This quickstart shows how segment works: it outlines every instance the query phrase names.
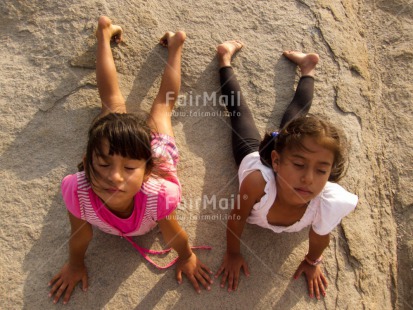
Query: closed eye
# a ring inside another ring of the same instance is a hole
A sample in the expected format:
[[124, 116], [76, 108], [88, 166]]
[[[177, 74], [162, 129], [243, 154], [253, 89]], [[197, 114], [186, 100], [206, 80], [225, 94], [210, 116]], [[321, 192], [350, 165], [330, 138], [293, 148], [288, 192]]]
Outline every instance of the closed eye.
[[137, 168], [133, 167], [125, 167], [126, 170], [134, 170]]

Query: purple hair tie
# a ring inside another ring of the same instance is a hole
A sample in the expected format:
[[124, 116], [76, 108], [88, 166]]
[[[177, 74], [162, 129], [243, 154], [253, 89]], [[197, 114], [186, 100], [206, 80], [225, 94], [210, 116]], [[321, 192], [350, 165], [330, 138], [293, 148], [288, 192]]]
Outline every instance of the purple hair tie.
[[272, 138], [274, 138], [278, 136], [278, 132], [272, 132], [271, 134]]

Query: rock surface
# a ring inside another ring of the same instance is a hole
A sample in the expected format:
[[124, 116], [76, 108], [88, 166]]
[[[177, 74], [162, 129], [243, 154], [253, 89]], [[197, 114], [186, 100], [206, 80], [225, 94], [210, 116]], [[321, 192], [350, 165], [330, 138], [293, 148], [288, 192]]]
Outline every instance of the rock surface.
[[[83, 294], [77, 287], [69, 304], [74, 309], [256, 308], [265, 309], [413, 309], [413, 198], [412, 189], [413, 6], [410, 0], [228, 1], [90, 1], [4, 0], [0, 6], [0, 62], [1, 66], [0, 93], [1, 208], [0, 227], [0, 297], [4, 309], [56, 309], [47, 296], [47, 282], [66, 260], [69, 226], [59, 187], [61, 177], [74, 172], [83, 152], [87, 128], [100, 108], [94, 72], [96, 42], [93, 34], [98, 16], [107, 15], [124, 28], [126, 43], [113, 49], [122, 90], [129, 108], [148, 111], [159, 85], [166, 53], [156, 42], [166, 30], [186, 30], [188, 37], [184, 50], [182, 94], [173, 123], [181, 158], [179, 174], [183, 186], [184, 202], [179, 214], [193, 244], [210, 244], [214, 250], [199, 253], [199, 257], [215, 271], [219, 267], [225, 247], [226, 204], [237, 192], [236, 168], [231, 159], [229, 119], [221, 115], [223, 108], [211, 98], [201, 97], [219, 91], [215, 46], [224, 40], [238, 38], [246, 45], [234, 60], [234, 67], [246, 98], [261, 132], [275, 128], [292, 95], [297, 78], [295, 67], [280, 55], [286, 48], [320, 53], [312, 113], [328, 118], [344, 128], [352, 142], [351, 163], [348, 174], [341, 184], [359, 196], [359, 205], [334, 232], [330, 246], [326, 251], [324, 267], [330, 283], [327, 296], [318, 302], [307, 297], [304, 277], [294, 282], [292, 276], [307, 248], [307, 232], [277, 235], [257, 227], [247, 226], [243, 236], [243, 251], [251, 269], [250, 279], [242, 278], [238, 291], [231, 294], [220, 288], [217, 279], [210, 292], [203, 291], [198, 297], [186, 280], [180, 287], [176, 283], [173, 270], [159, 271], [148, 265], [126, 241], [97, 231], [88, 251], [89, 291]], [[162, 248], [160, 234], [155, 231], [137, 239], [143, 247]], [[167, 262], [169, 257], [157, 260]]]

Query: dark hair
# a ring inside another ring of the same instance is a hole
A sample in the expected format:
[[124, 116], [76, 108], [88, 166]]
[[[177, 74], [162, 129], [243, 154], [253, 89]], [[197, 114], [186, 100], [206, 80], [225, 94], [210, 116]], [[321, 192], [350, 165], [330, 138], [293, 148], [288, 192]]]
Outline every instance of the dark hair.
[[328, 180], [333, 182], [337, 182], [345, 175], [347, 168], [349, 144], [343, 132], [328, 121], [322, 120], [314, 116], [303, 116], [294, 119], [288, 123], [279, 131], [278, 135], [267, 133], [260, 145], [259, 150], [261, 162], [268, 167], [272, 167], [271, 162], [271, 153], [275, 149], [280, 155], [285, 148], [292, 149], [305, 149], [302, 143], [303, 137], [311, 137], [316, 139], [317, 143], [333, 152], [334, 156], [334, 160], [331, 173]]
[[144, 118], [134, 114], [130, 114], [110, 113], [94, 121], [91, 126], [88, 133], [88, 139], [85, 158], [85, 168], [82, 161], [78, 166], [79, 171], [85, 170], [86, 177], [90, 183], [92, 180], [91, 175], [96, 176], [96, 172], [93, 167], [93, 154], [103, 154], [102, 147], [102, 142], [106, 139], [109, 144], [109, 155], [119, 155], [123, 157], [127, 157], [140, 160], [146, 160], [146, 165], [145, 174], [149, 175], [152, 171], [155, 165], [151, 150], [151, 131]]

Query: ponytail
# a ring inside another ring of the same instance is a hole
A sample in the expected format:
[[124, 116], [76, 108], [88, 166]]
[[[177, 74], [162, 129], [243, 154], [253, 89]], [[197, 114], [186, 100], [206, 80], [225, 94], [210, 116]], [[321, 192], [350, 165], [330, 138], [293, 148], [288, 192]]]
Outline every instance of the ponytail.
[[79, 172], [84, 171], [85, 170], [83, 161], [81, 162], [77, 165], [78, 171]]
[[259, 147], [259, 152], [261, 163], [268, 167], [272, 168], [271, 161], [271, 154], [272, 152], [275, 148], [275, 142], [277, 139], [278, 134], [277, 132], [273, 132], [271, 133], [266, 133]]

